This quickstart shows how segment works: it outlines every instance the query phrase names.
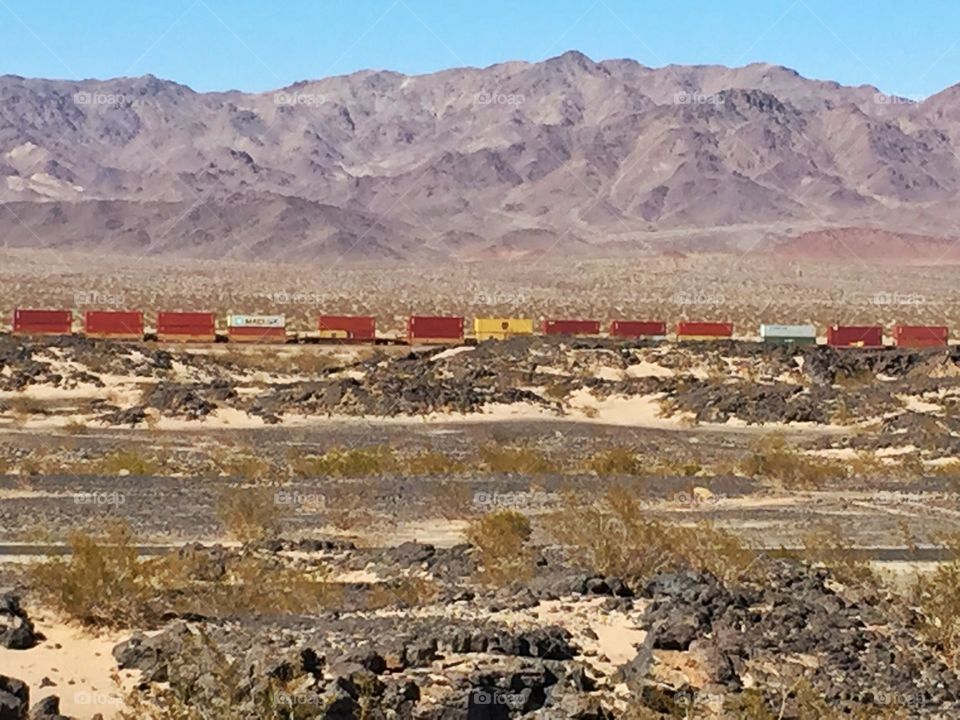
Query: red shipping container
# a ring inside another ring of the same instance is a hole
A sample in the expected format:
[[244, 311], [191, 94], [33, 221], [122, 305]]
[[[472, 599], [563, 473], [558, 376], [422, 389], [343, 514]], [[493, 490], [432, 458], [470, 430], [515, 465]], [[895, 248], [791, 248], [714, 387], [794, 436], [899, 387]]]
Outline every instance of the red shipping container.
[[84, 331], [87, 336], [120, 339], [143, 339], [143, 313], [138, 311], [87, 311], [84, 316]]
[[667, 322], [646, 321], [613, 320], [610, 325], [609, 334], [614, 337], [625, 337], [629, 338], [650, 337], [659, 337], [666, 336], [667, 332]]
[[376, 322], [374, 317], [358, 316], [337, 316], [321, 315], [318, 319], [318, 329], [322, 338], [327, 338], [358, 341], [369, 341], [375, 339], [375, 330]]
[[157, 336], [160, 341], [175, 342], [216, 342], [216, 321], [214, 313], [198, 312], [159, 312], [157, 319]]
[[893, 331], [894, 344], [898, 347], [920, 348], [927, 347], [943, 347], [948, 345], [949, 331], [946, 326], [917, 326], [895, 325]]
[[228, 337], [230, 341], [239, 342], [249, 342], [253, 343], [260, 342], [268, 343], [281, 342], [285, 343], [287, 338], [285, 327], [228, 327]]
[[464, 321], [463, 317], [438, 316], [409, 316], [407, 324], [407, 336], [409, 342], [444, 344], [454, 342], [462, 342], [464, 338]]
[[732, 337], [733, 331], [733, 323], [725, 322], [679, 322], [677, 325], [677, 336], [681, 338], [728, 338]]
[[600, 332], [600, 322], [591, 320], [545, 320], [542, 327], [544, 335], [598, 335]]
[[834, 347], [883, 347], [883, 329], [879, 326], [835, 326], [827, 327], [827, 345]]
[[13, 320], [13, 332], [23, 334], [48, 335], [59, 335], [72, 334], [72, 311], [51, 310], [15, 309]]

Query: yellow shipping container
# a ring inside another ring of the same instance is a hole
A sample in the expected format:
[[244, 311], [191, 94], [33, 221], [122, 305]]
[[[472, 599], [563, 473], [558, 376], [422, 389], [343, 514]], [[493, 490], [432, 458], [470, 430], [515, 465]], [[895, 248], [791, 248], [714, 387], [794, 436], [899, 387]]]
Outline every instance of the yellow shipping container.
[[504, 339], [519, 335], [532, 335], [534, 331], [534, 320], [525, 318], [474, 318], [474, 335], [478, 341], [490, 339]]

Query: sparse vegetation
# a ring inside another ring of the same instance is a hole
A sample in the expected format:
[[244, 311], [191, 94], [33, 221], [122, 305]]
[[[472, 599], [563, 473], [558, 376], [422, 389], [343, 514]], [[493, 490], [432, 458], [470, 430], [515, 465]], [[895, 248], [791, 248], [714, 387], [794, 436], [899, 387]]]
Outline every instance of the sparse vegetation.
[[525, 515], [514, 510], [499, 510], [484, 515], [470, 522], [465, 533], [468, 541], [477, 551], [481, 568], [481, 579], [492, 584], [502, 585], [529, 578], [532, 571], [532, 557], [528, 542], [532, 533], [530, 521]]
[[745, 475], [775, 482], [787, 489], [811, 489], [821, 487], [829, 481], [845, 477], [846, 472], [843, 467], [838, 468], [823, 460], [805, 455], [790, 447], [782, 435], [774, 434], [763, 437], [754, 443], [750, 451], [740, 464], [740, 471]]
[[487, 471], [493, 473], [514, 473], [526, 475], [535, 475], [559, 472], [558, 465], [542, 452], [530, 446], [505, 446], [490, 444], [481, 447], [478, 458]]
[[243, 542], [262, 539], [276, 533], [279, 527], [279, 513], [272, 489], [236, 486], [225, 489], [219, 499], [217, 510], [218, 517], [229, 535], [235, 539]]
[[568, 494], [562, 508], [549, 516], [545, 525], [559, 543], [569, 549], [581, 563], [604, 574], [622, 578], [643, 579], [663, 570], [681, 567], [691, 567], [711, 572], [721, 578], [732, 580], [740, 579], [749, 569], [754, 560], [753, 553], [731, 534], [704, 523], [693, 526], [674, 525], [653, 519], [635, 495], [625, 488], [613, 488], [595, 500], [583, 500], [580, 496]]

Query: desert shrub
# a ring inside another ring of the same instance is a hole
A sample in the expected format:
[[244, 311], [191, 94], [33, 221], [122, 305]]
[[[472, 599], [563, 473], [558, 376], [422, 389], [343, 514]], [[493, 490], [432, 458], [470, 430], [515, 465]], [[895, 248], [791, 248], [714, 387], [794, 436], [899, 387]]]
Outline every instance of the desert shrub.
[[469, 483], [455, 480], [444, 480], [436, 484], [435, 488], [430, 497], [430, 508], [438, 516], [448, 520], [457, 520], [472, 516], [476, 513], [476, 506], [474, 493]]
[[822, 564], [828, 568], [836, 579], [843, 584], [877, 589], [882, 583], [880, 577], [868, 562], [852, 552], [851, 548], [854, 544], [849, 537], [845, 535], [838, 525], [833, 524], [813, 528], [802, 536], [803, 550], [801, 554], [803, 559], [809, 562]]
[[647, 474], [647, 469], [641, 457], [632, 449], [625, 447], [615, 447], [599, 451], [585, 458], [584, 463], [585, 470], [601, 477], [618, 476], [638, 476]]
[[405, 459], [405, 470], [406, 474], [417, 476], [438, 476], [462, 474], [467, 469], [464, 463], [443, 453], [432, 451], [422, 451]]
[[414, 608], [433, 603], [439, 597], [441, 588], [437, 582], [430, 579], [418, 576], [405, 576], [398, 581], [377, 583], [371, 587], [366, 599], [368, 610], [376, 610], [391, 607]]
[[262, 481], [276, 474], [275, 470], [269, 462], [248, 452], [227, 454], [215, 460], [220, 473], [228, 477], [253, 482]]
[[558, 543], [566, 548], [586, 567], [601, 574], [633, 579], [644, 579], [662, 571], [685, 567], [708, 571], [724, 579], [738, 579], [748, 571], [754, 559], [753, 553], [731, 534], [705, 523], [694, 526], [682, 526], [665, 523], [652, 518], [636, 495], [625, 488], [612, 488], [594, 501], [584, 503], [579, 495], [567, 495], [562, 508], [549, 516], [545, 524]]
[[333, 448], [319, 456], [306, 456], [299, 459], [294, 466], [294, 473], [301, 477], [320, 477], [363, 478], [395, 473], [401, 469], [401, 464], [395, 452], [388, 446], [372, 446], [353, 448]]
[[279, 509], [274, 500], [274, 492], [268, 488], [231, 487], [224, 490], [219, 497], [217, 509], [218, 518], [230, 536], [243, 542], [265, 538], [279, 531]]
[[469, 523], [465, 533], [467, 540], [476, 550], [481, 568], [481, 579], [492, 584], [503, 585], [513, 581], [529, 578], [532, 573], [532, 554], [527, 544], [533, 531], [529, 520], [525, 515], [514, 510], [500, 510], [482, 515]]
[[942, 545], [954, 555], [954, 559], [938, 565], [935, 571], [926, 575], [919, 575], [912, 590], [913, 605], [918, 607], [922, 621], [921, 627], [923, 635], [937, 646], [950, 666], [955, 669], [960, 669], [960, 532], [942, 538]]
[[162, 468], [161, 463], [134, 449], [111, 452], [95, 463], [91, 469], [93, 472], [108, 475], [115, 475], [123, 471], [135, 476], [147, 476], [159, 474]]
[[139, 559], [133, 536], [129, 528], [121, 524], [112, 524], [95, 533], [74, 532], [70, 538], [71, 555], [61, 558], [57, 558], [32, 566], [28, 573], [31, 585], [48, 602], [71, 617], [85, 624], [99, 626], [129, 626], [145, 620], [145, 605], [155, 593], [157, 564], [144, 562]]
[[828, 462], [799, 453], [787, 444], [785, 438], [781, 435], [774, 434], [762, 438], [754, 443], [749, 453], [740, 463], [740, 472], [748, 476], [774, 481], [789, 489], [800, 489], [821, 487], [831, 479], [838, 479], [845, 476], [845, 468], [836, 466]]
[[494, 473], [515, 473], [524, 475], [539, 474], [546, 474], [558, 472], [558, 466], [543, 453], [529, 446], [512, 447], [490, 444], [481, 447], [479, 452], [480, 460], [487, 471]]

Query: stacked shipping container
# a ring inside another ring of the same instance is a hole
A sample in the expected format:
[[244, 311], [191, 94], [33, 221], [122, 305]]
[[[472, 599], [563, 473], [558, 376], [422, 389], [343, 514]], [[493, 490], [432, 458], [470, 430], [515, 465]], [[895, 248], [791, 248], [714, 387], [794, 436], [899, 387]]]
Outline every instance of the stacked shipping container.
[[285, 317], [281, 315], [229, 315], [227, 321], [227, 329], [229, 340], [239, 342], [286, 342], [286, 334]]
[[543, 323], [543, 333], [546, 335], [599, 335], [601, 324], [599, 321], [589, 320], [545, 320]]
[[676, 332], [678, 339], [693, 340], [709, 340], [731, 338], [733, 333], [733, 323], [717, 322], [691, 322], [686, 321], [678, 323]]
[[214, 313], [198, 312], [168, 312], [160, 311], [157, 317], [157, 339], [164, 342], [216, 342], [216, 321]]
[[609, 334], [613, 337], [638, 338], [664, 338], [667, 333], [667, 323], [655, 321], [641, 321], [615, 320], [610, 323]]
[[375, 340], [376, 330], [376, 321], [374, 317], [362, 316], [343, 316], [321, 315], [318, 319], [318, 326], [319, 334], [322, 339], [335, 339], [358, 342], [371, 341]]
[[407, 324], [407, 341], [423, 344], [435, 344], [462, 343], [464, 338], [464, 317], [440, 316], [409, 316]]
[[143, 313], [138, 311], [87, 311], [84, 316], [84, 332], [88, 337], [134, 340], [143, 340], [144, 324]]
[[72, 333], [72, 312], [63, 310], [49, 310], [15, 309], [13, 319], [13, 333], [18, 334], [47, 335], [63, 335]]
[[517, 318], [474, 318], [474, 335], [478, 341], [493, 339], [501, 340], [520, 335], [532, 335], [534, 331], [534, 323], [533, 319]]
[[828, 327], [827, 334], [827, 344], [833, 347], [851, 347], [870, 348], [883, 346], [883, 329], [879, 326], [835, 326]]
[[895, 325], [893, 332], [894, 345], [898, 347], [917, 348], [947, 346], [949, 341], [949, 329], [945, 326], [917, 326]]
[[760, 335], [763, 342], [774, 344], [790, 344], [807, 345], [816, 343], [816, 328], [812, 325], [787, 325], [761, 324], [760, 329]]

